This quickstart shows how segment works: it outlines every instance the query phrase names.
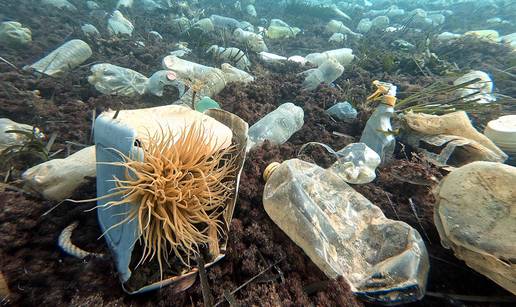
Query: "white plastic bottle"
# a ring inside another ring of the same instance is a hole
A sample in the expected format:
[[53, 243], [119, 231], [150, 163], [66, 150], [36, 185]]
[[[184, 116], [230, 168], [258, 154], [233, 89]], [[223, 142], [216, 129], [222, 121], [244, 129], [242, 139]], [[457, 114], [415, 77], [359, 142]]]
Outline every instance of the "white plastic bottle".
[[292, 103], [284, 103], [275, 110], [265, 116], [252, 126], [249, 129], [249, 140], [247, 146], [247, 151], [267, 140], [274, 144], [282, 144], [288, 140], [294, 133], [301, 129], [304, 123], [304, 112], [302, 108], [297, 106]]
[[389, 83], [375, 81], [374, 83], [379, 89], [367, 99], [382, 99], [380, 104], [368, 120], [361, 136], [360, 143], [364, 143], [373, 150], [380, 156], [382, 163], [393, 154], [395, 145], [395, 138], [393, 134], [393, 129], [390, 120], [394, 113], [394, 107], [396, 100], [396, 91], [397, 87]]

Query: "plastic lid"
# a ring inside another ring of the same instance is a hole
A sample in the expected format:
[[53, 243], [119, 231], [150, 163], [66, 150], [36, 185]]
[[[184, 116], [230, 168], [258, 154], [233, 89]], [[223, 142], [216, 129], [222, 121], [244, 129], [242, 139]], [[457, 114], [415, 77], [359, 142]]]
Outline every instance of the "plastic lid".
[[514, 133], [516, 137], [516, 115], [506, 115], [508, 116], [503, 116], [495, 120], [489, 122], [488, 124], [489, 128], [497, 132]]

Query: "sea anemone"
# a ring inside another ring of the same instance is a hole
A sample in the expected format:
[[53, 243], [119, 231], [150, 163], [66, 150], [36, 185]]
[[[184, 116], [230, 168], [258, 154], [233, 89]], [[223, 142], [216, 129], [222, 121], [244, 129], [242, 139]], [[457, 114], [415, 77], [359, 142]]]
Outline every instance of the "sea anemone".
[[163, 279], [163, 258], [168, 263], [170, 251], [186, 266], [190, 268], [190, 259], [200, 255], [200, 247], [207, 246], [210, 255], [216, 257], [219, 253], [218, 240], [227, 234], [228, 227], [223, 216], [228, 202], [235, 191], [236, 156], [236, 146], [212, 148], [214, 134], [206, 131], [202, 124], [196, 123], [185, 128], [176, 136], [172, 131], [163, 129], [140, 143], [144, 154], [131, 157], [121, 154], [123, 161], [114, 163], [125, 168], [125, 180], [114, 179], [116, 186], [111, 196], [121, 196], [117, 200], [109, 202], [103, 206], [118, 206], [128, 204], [131, 208], [125, 219], [116, 226], [136, 218], [138, 222], [139, 239], [143, 242], [143, 253], [138, 265], [147, 260], [151, 260], [156, 256], [159, 264], [161, 279]]

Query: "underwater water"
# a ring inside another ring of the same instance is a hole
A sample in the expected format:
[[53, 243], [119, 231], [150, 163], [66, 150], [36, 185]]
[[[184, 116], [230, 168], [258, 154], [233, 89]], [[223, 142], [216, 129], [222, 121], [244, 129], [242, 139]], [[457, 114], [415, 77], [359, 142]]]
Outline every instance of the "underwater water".
[[[516, 305], [516, 216], [516, 169], [516, 0], [352, 0], [348, 1], [270, 0], [0, 0], [0, 306], [362, 306], [366, 305], [489, 306]], [[453, 237], [451, 233], [459, 228], [466, 231]], [[450, 195], [461, 196], [450, 206]], [[479, 165], [480, 172], [465, 168]]]

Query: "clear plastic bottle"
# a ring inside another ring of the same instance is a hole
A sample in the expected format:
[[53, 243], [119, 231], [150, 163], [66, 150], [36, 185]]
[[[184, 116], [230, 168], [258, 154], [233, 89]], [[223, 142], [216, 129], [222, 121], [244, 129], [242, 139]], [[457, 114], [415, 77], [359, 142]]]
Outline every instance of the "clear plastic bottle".
[[148, 80], [148, 78], [138, 72], [127, 68], [121, 67], [107, 63], [94, 64], [91, 69], [92, 75], [88, 77], [88, 82], [93, 85], [94, 85], [97, 90], [104, 94], [109, 94], [127, 96], [141, 95], [145, 92]]
[[379, 88], [375, 93], [368, 97], [368, 100], [374, 100], [379, 99], [383, 100], [368, 120], [361, 136], [360, 143], [365, 143], [370, 148], [374, 150], [380, 157], [382, 162], [389, 158], [393, 154], [395, 146], [395, 138], [393, 134], [393, 129], [390, 120], [394, 113], [394, 107], [396, 100], [396, 86], [389, 83], [375, 81], [374, 84]]
[[292, 103], [284, 103], [272, 112], [266, 115], [256, 123], [249, 128], [249, 142], [248, 140], [247, 150], [249, 150], [253, 147], [260, 144], [266, 140], [268, 140], [274, 144], [282, 144], [288, 140], [294, 133], [301, 129], [304, 123], [304, 112], [302, 108], [297, 106]]
[[412, 302], [419, 299], [424, 295], [429, 267], [428, 255], [421, 237], [417, 231], [404, 222], [387, 219], [380, 209], [352, 188], [330, 169], [324, 169], [314, 164], [297, 159], [292, 159], [280, 163], [273, 163], [264, 171], [265, 186], [263, 196], [264, 208], [270, 217], [308, 256], [329, 278], [343, 276], [355, 294], [369, 301], [390, 305]]
[[41, 73], [52, 76], [61, 74], [76, 67], [84, 62], [92, 55], [92, 51], [89, 45], [83, 41], [76, 38], [65, 43], [35, 63], [29, 66], [25, 66], [24, 69], [33, 69]]

